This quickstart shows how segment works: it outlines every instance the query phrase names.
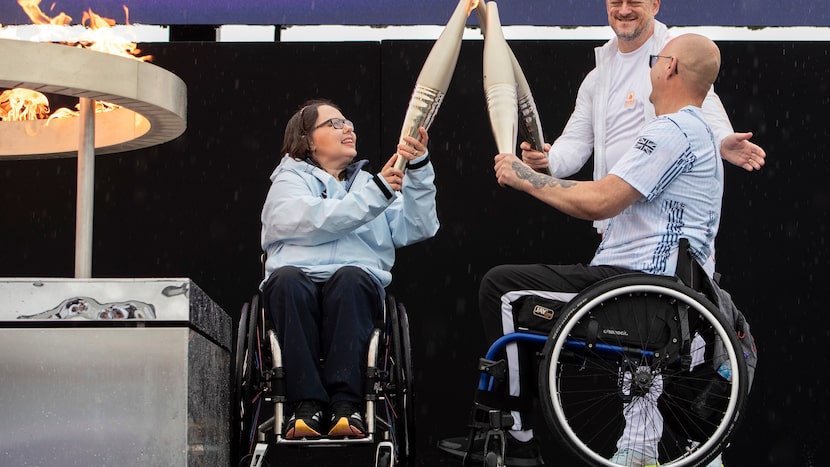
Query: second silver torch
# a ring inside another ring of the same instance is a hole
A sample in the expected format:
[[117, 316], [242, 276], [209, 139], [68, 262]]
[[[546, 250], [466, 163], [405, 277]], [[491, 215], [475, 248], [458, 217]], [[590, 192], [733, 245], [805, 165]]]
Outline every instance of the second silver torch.
[[483, 82], [488, 111], [492, 130], [499, 153], [515, 153], [517, 136], [518, 120], [517, 88], [510, 51], [503, 34], [498, 13], [496, 2], [488, 2], [486, 9], [486, 34], [484, 40], [483, 65]]

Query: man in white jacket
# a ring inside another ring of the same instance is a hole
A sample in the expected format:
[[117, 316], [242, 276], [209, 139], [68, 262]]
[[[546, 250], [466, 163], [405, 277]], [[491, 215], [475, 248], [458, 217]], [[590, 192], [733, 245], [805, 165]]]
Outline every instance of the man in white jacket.
[[[605, 176], [634, 140], [640, 129], [655, 117], [654, 106], [648, 100], [651, 90], [649, 78], [648, 56], [659, 52], [672, 37], [667, 27], [655, 19], [662, 0], [606, 0], [609, 24], [615, 33], [615, 37], [596, 49], [596, 66], [585, 78], [579, 89], [574, 110], [562, 133], [551, 145], [545, 144], [545, 153], [530, 150], [529, 143], [522, 144], [524, 162], [537, 171], [548, 166], [552, 176], [563, 178], [572, 175], [582, 168], [593, 153], [594, 159], [593, 179], [598, 180]], [[760, 169], [764, 164], [766, 155], [763, 149], [749, 140], [753, 136], [751, 132], [735, 133], [719, 98], [711, 89], [702, 107], [707, 122], [715, 134], [722, 159], [750, 171]], [[602, 233], [608, 221], [595, 221], [594, 225]]]

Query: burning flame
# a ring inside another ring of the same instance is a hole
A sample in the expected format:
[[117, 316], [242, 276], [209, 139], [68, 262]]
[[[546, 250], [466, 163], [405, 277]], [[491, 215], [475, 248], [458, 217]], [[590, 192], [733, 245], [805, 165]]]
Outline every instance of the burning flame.
[[469, 16], [473, 10], [475, 10], [478, 6], [478, 5], [481, 0], [472, 0], [469, 7], [468, 6], [467, 15]]
[[[101, 16], [89, 9], [83, 13], [82, 24], [88, 27], [95, 35], [94, 40], [85, 45], [88, 48], [101, 52], [117, 55], [142, 61], [150, 61], [153, 57], [148, 55], [142, 56], [137, 56], [141, 51], [137, 47], [136, 43], [115, 37], [111, 32], [111, 28], [115, 25], [115, 21]], [[124, 4], [123, 8], [125, 13], [125, 24], [129, 26], [129, 10]]]
[[[137, 56], [140, 52], [135, 43], [116, 36], [112, 31], [112, 27], [116, 24], [115, 20], [94, 13], [91, 9], [87, 9], [82, 16], [81, 24], [89, 29], [89, 39], [69, 44], [106, 53], [144, 61], [152, 60], [152, 56]], [[73, 19], [62, 11], [56, 17], [50, 17], [40, 9], [40, 0], [18, 0], [18, 3], [33, 23], [39, 25], [47, 25], [68, 26]], [[124, 4], [125, 24], [129, 26], [129, 10]]]
[[33, 120], [46, 118], [50, 112], [49, 103], [45, 95], [36, 91], [22, 88], [16, 88], [0, 93], [0, 121], [6, 120], [10, 121]]
[[[89, 30], [86, 39], [66, 44], [141, 61], [151, 61], [152, 55], [138, 56], [141, 51], [135, 43], [116, 36], [112, 29], [116, 21], [94, 13], [91, 9], [87, 9], [82, 16], [81, 24]], [[49, 102], [45, 95], [36, 91], [21, 88], [3, 91], [0, 95], [0, 121], [13, 121], [60, 118], [78, 115], [79, 112], [63, 108], [58, 109], [50, 117]], [[42, 0], [18, 0], [18, 3], [33, 23], [37, 25], [69, 26], [73, 19], [62, 11], [52, 18], [42, 11], [39, 5]], [[104, 102], [96, 102], [96, 112], [116, 109], [120, 106]], [[129, 9], [123, 6], [127, 26], [129, 24]], [[51, 4], [50, 10], [54, 9], [55, 4]]]
[[[72, 19], [72, 18], [62, 12], [58, 14], [55, 18], [51, 18], [42, 12], [39, 7], [40, 0], [18, 0], [18, 3], [29, 17], [33, 24], [69, 25]], [[52, 6], [54, 9], [54, 4]]]
[[[47, 97], [38, 91], [22, 88], [14, 88], [0, 93], [0, 121], [17, 121], [34, 120], [62, 118], [70, 117], [79, 115], [79, 110], [72, 110], [63, 107], [58, 109], [50, 115], [50, 106]], [[96, 112], [104, 112], [117, 109], [117, 105], [101, 101], [96, 101]], [[74, 108], [79, 109], [79, 104]]]

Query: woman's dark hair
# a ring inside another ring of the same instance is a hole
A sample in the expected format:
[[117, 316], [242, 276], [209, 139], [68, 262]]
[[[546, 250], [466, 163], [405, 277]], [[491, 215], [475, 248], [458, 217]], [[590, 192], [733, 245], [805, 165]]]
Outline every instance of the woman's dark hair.
[[330, 101], [325, 99], [314, 99], [306, 102], [292, 116], [289, 120], [286, 126], [283, 143], [281, 150], [282, 155], [289, 154], [293, 159], [306, 160], [312, 156], [310, 145], [309, 133], [313, 130], [318, 117], [318, 108], [322, 105], [326, 105], [339, 110], [341, 109]]

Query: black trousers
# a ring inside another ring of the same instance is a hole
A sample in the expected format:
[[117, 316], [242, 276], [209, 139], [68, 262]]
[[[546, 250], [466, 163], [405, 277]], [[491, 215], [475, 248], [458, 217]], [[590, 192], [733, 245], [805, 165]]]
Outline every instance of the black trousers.
[[376, 320], [381, 315], [383, 300], [383, 289], [369, 274], [357, 267], [342, 267], [325, 283], [312, 282], [299, 268], [288, 266], [274, 271], [263, 288], [265, 305], [273, 321], [282, 351], [288, 402], [292, 403], [304, 400], [315, 400], [327, 405], [341, 400], [359, 404], [363, 399], [365, 374], [367, 363], [368, 342]]
[[[628, 269], [610, 266], [557, 265], [531, 264], [527, 265], [503, 265], [495, 267], [487, 272], [480, 283], [479, 296], [479, 307], [487, 340], [492, 343], [503, 335], [522, 330], [547, 332], [553, 327], [552, 316], [534, 314], [531, 307], [522, 306], [528, 299], [543, 299], [547, 307], [560, 309], [578, 293], [605, 278], [632, 272]], [[512, 398], [522, 398], [522, 394], [528, 392], [528, 383], [537, 379], [520, 377], [520, 362], [525, 360], [515, 343], [507, 345], [508, 384], [499, 391]], [[514, 430], [528, 429], [533, 426], [529, 414], [514, 410]], [[516, 402], [516, 406], [523, 406], [521, 402]]]

